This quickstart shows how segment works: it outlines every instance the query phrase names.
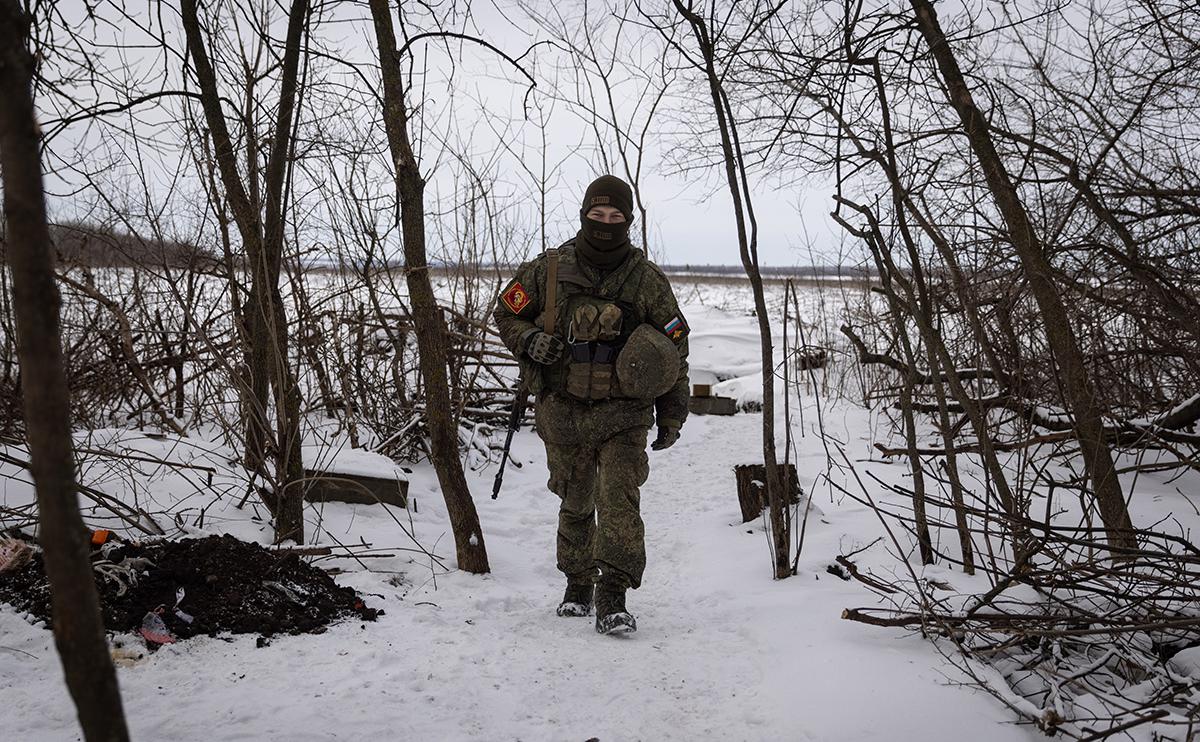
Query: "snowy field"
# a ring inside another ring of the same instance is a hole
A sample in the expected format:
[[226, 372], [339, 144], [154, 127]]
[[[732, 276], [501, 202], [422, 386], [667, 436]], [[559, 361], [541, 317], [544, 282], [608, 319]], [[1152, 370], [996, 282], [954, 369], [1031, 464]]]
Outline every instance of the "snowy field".
[[[325, 559], [319, 564], [344, 570], [337, 578], [387, 613], [375, 623], [344, 622], [319, 635], [278, 637], [260, 649], [252, 635], [197, 638], [147, 654], [132, 637], [121, 637], [119, 679], [134, 739], [205, 740], [355, 740], [367, 738], [430, 740], [900, 740], [984, 742], [1040, 738], [988, 694], [963, 686], [965, 679], [920, 636], [843, 621], [843, 608], [873, 605], [874, 595], [825, 571], [837, 556], [867, 547], [886, 533], [875, 513], [838, 493], [825, 478], [844, 483], [847, 473], [831, 468], [816, 429], [819, 404], [826, 432], [858, 467], [886, 482], [904, 482], [908, 464], [878, 461], [870, 445], [885, 426], [870, 412], [838, 394], [815, 396], [820, 384], [792, 400], [793, 448], [802, 486], [812, 498], [797, 577], [772, 581], [765, 522], [741, 525], [732, 467], [761, 460], [761, 416], [690, 417], [677, 446], [651, 455], [651, 476], [641, 492], [649, 561], [643, 587], [628, 596], [640, 630], [625, 637], [598, 636], [589, 619], [555, 617], [563, 580], [553, 565], [557, 501], [546, 489], [544, 454], [534, 433], [521, 430], [499, 500], [489, 499], [495, 465], [469, 472], [493, 572], [480, 577], [455, 571], [448, 523], [431, 467], [420, 465], [407, 472], [373, 454], [311, 450], [313, 457], [341, 456], [355, 469], [409, 477], [413, 509], [337, 504], [309, 506], [309, 532], [312, 543], [365, 543], [396, 556], [371, 560]], [[150, 439], [132, 430], [91, 432], [87, 444], [211, 468], [144, 467], [137, 490], [97, 463], [85, 469], [88, 483], [153, 510], [176, 513], [176, 526], [188, 534], [225, 533], [267, 543], [272, 533], [251, 507], [236, 508], [245, 488], [229, 465], [236, 453], [204, 439]], [[49, 631], [0, 606], [0, 738], [15, 740], [75, 740], [80, 736]], [[751, 401], [759, 376], [756, 320], [746, 312], [744, 290], [680, 290], [691, 328], [692, 369], [723, 380], [717, 389]], [[1138, 521], [1191, 510], [1165, 473], [1134, 506]], [[824, 340], [839, 319], [841, 298], [810, 292], [802, 308]], [[899, 576], [904, 564], [885, 538], [854, 557], [861, 568]], [[0, 470], [0, 506], [16, 510], [32, 501], [32, 490], [15, 469]], [[985, 591], [988, 583], [939, 566], [925, 569], [923, 575], [962, 593]], [[827, 374], [846, 374], [851, 362], [837, 356]]]

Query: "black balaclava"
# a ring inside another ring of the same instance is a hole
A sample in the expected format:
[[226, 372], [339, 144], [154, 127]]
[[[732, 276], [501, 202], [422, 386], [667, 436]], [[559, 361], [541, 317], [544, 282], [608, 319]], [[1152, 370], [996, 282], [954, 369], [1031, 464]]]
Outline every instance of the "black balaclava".
[[[592, 182], [586, 190], [580, 210], [581, 227], [576, 244], [577, 253], [589, 264], [602, 270], [611, 270], [623, 262], [631, 249], [628, 233], [632, 218], [633, 196], [630, 186], [619, 178], [611, 175], [604, 175]], [[617, 224], [610, 224], [589, 219], [586, 214], [594, 206], [610, 206], [618, 209], [625, 216], [625, 221]]]

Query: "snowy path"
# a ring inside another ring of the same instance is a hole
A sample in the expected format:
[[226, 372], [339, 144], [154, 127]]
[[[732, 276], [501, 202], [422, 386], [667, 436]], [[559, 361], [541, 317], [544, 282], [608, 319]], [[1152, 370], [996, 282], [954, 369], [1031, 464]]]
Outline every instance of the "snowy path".
[[[629, 597], [641, 629], [632, 637], [598, 637], [587, 619], [558, 618], [552, 613], [562, 587], [553, 559], [556, 499], [544, 490], [545, 471], [538, 441], [527, 432], [518, 437], [515, 454], [526, 466], [510, 472], [501, 500], [490, 501], [490, 468], [473, 481], [493, 567], [492, 575], [444, 574], [433, 587], [428, 570], [399, 558], [373, 568], [405, 570], [408, 583], [393, 587], [379, 574], [352, 572], [343, 577], [388, 612], [375, 625], [343, 624], [320, 636], [276, 638], [269, 647], [255, 649], [255, 637], [192, 640], [121, 669], [120, 680], [135, 739], [240, 740], [412, 739], [417, 740], [899, 740], [1031, 740], [1033, 734], [1007, 723], [1009, 716], [991, 698], [953, 685], [939, 673], [940, 657], [921, 639], [839, 620], [841, 608], [871, 604], [870, 594], [823, 572], [834, 556], [871, 540], [878, 528], [870, 515], [850, 502], [835, 504], [822, 492], [814, 500], [825, 514], [812, 520], [798, 578], [773, 582], [761, 526], [740, 526], [731, 466], [754, 459], [760, 416], [739, 415], [733, 418], [692, 418], [676, 448], [652, 455], [652, 473], [642, 496], [650, 561], [643, 588]], [[29, 626], [8, 609], [0, 609], [0, 730], [12, 740], [74, 740], [78, 735], [48, 632]], [[363, 538], [381, 545], [404, 543], [393, 521], [375, 507], [328, 506], [323, 523], [342, 538]], [[420, 509], [413, 519], [426, 546], [444, 532], [445, 519], [428, 471], [417, 471], [412, 484]], [[821, 466], [823, 451], [802, 449], [802, 472]]]

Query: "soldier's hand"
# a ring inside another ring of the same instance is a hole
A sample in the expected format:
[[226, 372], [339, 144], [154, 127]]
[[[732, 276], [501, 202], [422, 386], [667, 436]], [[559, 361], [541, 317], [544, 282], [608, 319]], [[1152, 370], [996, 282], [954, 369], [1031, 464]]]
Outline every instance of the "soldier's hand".
[[657, 437], [651, 444], [651, 450], [663, 450], [672, 446], [680, 438], [680, 429], [672, 426], [659, 427]]
[[538, 331], [529, 338], [526, 347], [526, 352], [535, 362], [545, 365], [553, 364], [560, 359], [565, 348], [564, 343], [556, 337], [542, 331]]

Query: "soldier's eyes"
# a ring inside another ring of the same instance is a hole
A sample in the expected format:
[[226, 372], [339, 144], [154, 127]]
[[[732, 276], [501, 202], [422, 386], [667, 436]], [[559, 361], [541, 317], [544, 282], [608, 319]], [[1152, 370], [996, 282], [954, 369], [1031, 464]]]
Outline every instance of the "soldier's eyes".
[[615, 223], [621, 223], [626, 221], [623, 214], [617, 213], [618, 214], [607, 215], [602, 213], [590, 212], [587, 215], [589, 219], [597, 221], [605, 221]]

